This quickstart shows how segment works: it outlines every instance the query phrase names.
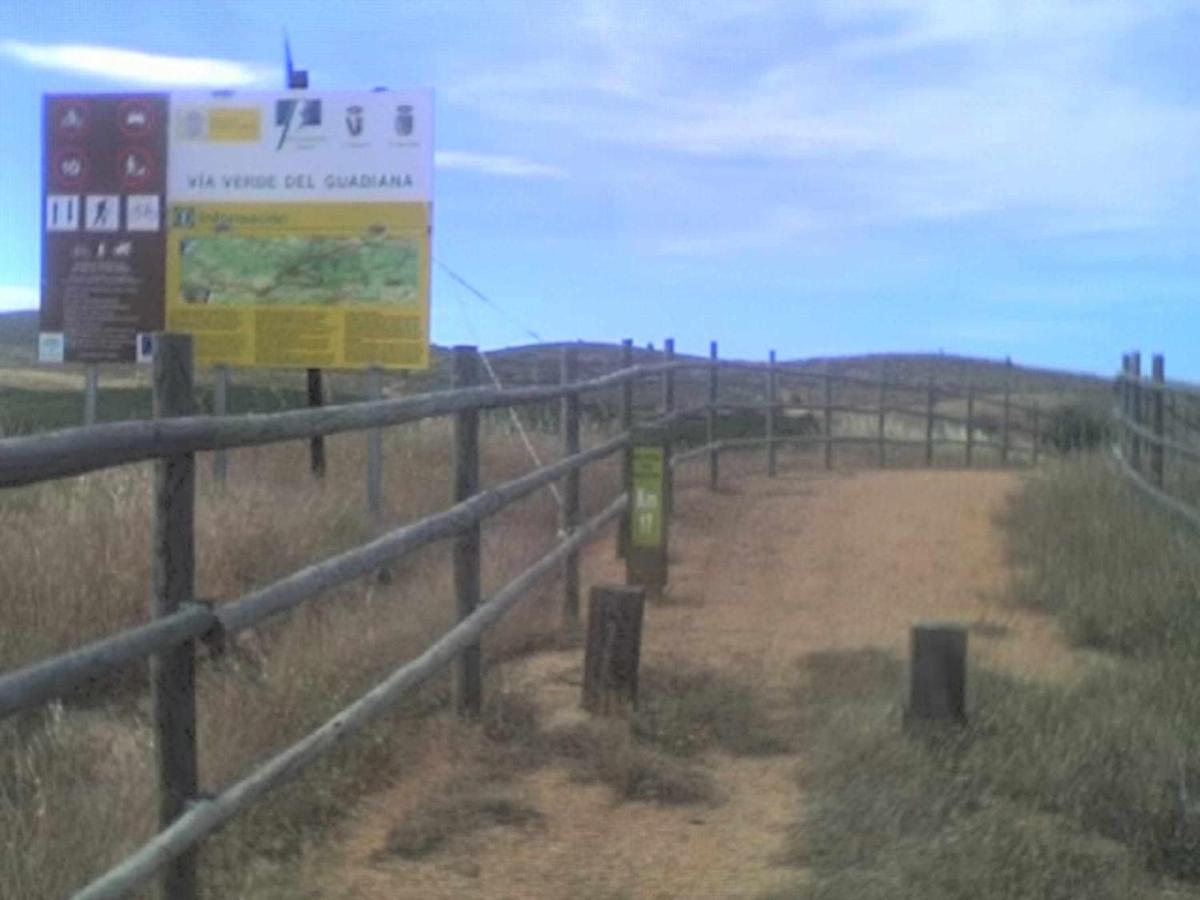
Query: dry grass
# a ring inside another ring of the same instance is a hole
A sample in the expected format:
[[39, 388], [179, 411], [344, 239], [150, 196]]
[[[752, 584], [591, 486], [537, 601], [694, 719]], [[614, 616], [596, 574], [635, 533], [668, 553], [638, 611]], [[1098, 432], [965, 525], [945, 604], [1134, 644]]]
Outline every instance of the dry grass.
[[[441, 633], [454, 615], [447, 547], [440, 545], [398, 564], [388, 585], [370, 577], [333, 593], [235, 643], [225, 658], [201, 664], [198, 725], [202, 788], [216, 791], [265, 757], [303, 735]], [[143, 673], [140, 667], [49, 714], [31, 714], [0, 726], [0, 846], [13, 849], [0, 860], [0, 897], [62, 897], [132, 849], [154, 829], [154, 766]], [[142, 620], [148, 596], [150, 468], [143, 466], [0, 494], [0, 619], [0, 669], [8, 669]], [[359, 434], [329, 441], [330, 471], [323, 485], [313, 485], [306, 472], [306, 448], [299, 444], [231, 453], [229, 483], [222, 491], [208, 481], [209, 461], [201, 457], [197, 526], [199, 596], [227, 599], [368, 537], [363, 483], [365, 439]], [[206, 844], [202, 860], [206, 896], [260, 896], [260, 886], [286, 878], [287, 860], [343, 814], [353, 797], [378, 785], [388, 769], [416, 752], [423, 715], [444, 705], [447, 681], [433, 683], [403, 709], [345, 745]], [[388, 434], [385, 511], [389, 522], [410, 521], [449, 505], [449, 428], [433, 423]], [[556, 507], [545, 490], [487, 523], [484, 530], [485, 590], [497, 588], [543, 553], [555, 536]], [[552, 642], [561, 629], [556, 593], [547, 586], [516, 610], [484, 643], [488, 659], [502, 658], [523, 642]], [[495, 433], [483, 443], [485, 485], [533, 468], [516, 441]], [[584, 510], [595, 510], [616, 490], [616, 466], [601, 464], [584, 474]], [[541, 448], [548, 459], [558, 456], [551, 444]]]
[[[654, 700], [631, 720], [594, 718], [543, 730], [536, 702], [524, 690], [505, 687], [489, 692], [479, 730], [458, 741], [443, 778], [407, 809], [390, 830], [378, 857], [396, 856], [415, 860], [450, 847], [480, 830], [500, 826], [528, 828], [542, 825], [543, 814], [523, 798], [520, 776], [549, 763], [565, 764], [576, 782], [607, 784], [617, 801], [642, 801], [668, 806], [718, 803], [721, 797], [712, 776], [697, 762], [677, 759], [716, 745], [736, 743], [742, 752], [761, 752], [768, 727], [762, 724], [755, 698], [739, 683], [729, 683], [714, 671], [685, 669], [675, 677], [652, 672], [646, 687]], [[732, 725], [751, 722], [759, 740], [731, 739]]]
[[1057, 615], [1071, 638], [1081, 645], [1136, 656], [1158, 655], [1167, 645], [1176, 645], [1181, 652], [1195, 646], [1200, 627], [1200, 564], [1195, 535], [1155, 508], [1133, 488], [1114, 476], [1107, 461], [1098, 455], [1053, 468], [1013, 503], [1004, 518], [1018, 575], [1015, 597], [1017, 603]]
[[565, 764], [576, 782], [607, 784], [618, 801], [640, 801], [668, 805], [713, 804], [721, 799], [716, 783], [696, 757], [712, 747], [747, 756], [783, 750], [779, 729], [764, 716], [760, 699], [749, 686], [719, 671], [680, 663], [664, 669], [649, 668], [644, 674], [639, 708], [632, 718], [592, 718], [543, 730], [536, 703], [521, 690], [501, 689], [488, 695], [482, 722], [483, 748], [461, 761], [449, 786], [406, 814], [388, 837], [388, 851], [410, 857], [423, 855], [445, 844], [450, 838], [495, 824], [506, 824], [495, 808], [512, 803], [515, 777], [552, 761]]
[[638, 743], [632, 735], [626, 722], [587, 721], [552, 729], [545, 738], [552, 753], [568, 763], [573, 778], [582, 783], [601, 783], [609, 786], [619, 800], [645, 801], [668, 805], [682, 805], [717, 802], [719, 795], [713, 778], [700, 767], [682, 762]]
[[676, 756], [693, 757], [715, 746], [734, 755], [758, 756], [786, 752], [791, 748], [789, 738], [780, 726], [766, 715], [760, 694], [749, 684], [726, 672], [677, 661], [673, 665], [649, 667], [641, 675], [640, 703], [632, 719], [633, 734], [638, 740]]
[[418, 859], [443, 848], [452, 839], [489, 827], [502, 826], [528, 828], [541, 825], [544, 817], [536, 808], [514, 796], [511, 790], [485, 782], [459, 781], [448, 792], [411, 813], [393, 828], [388, 837], [385, 853], [408, 859]]
[[1200, 782], [1200, 669], [1196, 661], [1197, 538], [1119, 482], [1101, 459], [1084, 459], [1057, 466], [1030, 480], [1003, 518], [1018, 571], [1011, 600], [1056, 614], [1076, 643], [1102, 651], [1087, 675], [1064, 683], [1047, 683], [974, 668], [968, 676], [971, 722], [964, 731], [918, 739], [900, 729], [901, 661], [880, 651], [825, 653], [805, 658], [806, 820], [790, 852], [791, 861], [810, 867], [811, 879], [780, 897], [845, 898], [1103, 898], [1200, 896], [1200, 807], [1195, 786]]

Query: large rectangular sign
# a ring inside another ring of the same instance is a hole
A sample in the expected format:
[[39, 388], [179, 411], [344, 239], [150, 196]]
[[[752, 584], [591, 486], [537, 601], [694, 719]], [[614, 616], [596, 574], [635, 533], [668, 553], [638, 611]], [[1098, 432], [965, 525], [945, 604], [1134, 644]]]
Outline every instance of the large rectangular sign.
[[[158, 178], [157, 278], [137, 282], [158, 318], [143, 329], [165, 327], [194, 334], [197, 362], [243, 366], [359, 368], [363, 367], [424, 368], [428, 366], [431, 214], [433, 163], [431, 92], [280, 92], [185, 92], [157, 96]], [[48, 186], [47, 215], [99, 215], [93, 205], [109, 199], [105, 182], [78, 188], [80, 207], [52, 206]], [[70, 350], [87, 342], [67, 334], [65, 359], [85, 359]], [[134, 334], [119, 336], [124, 359], [133, 357]], [[140, 163], [118, 149], [109, 167]], [[43, 332], [53, 322], [43, 287]], [[89, 131], [77, 142], [91, 153]]]
[[47, 96], [43, 101], [42, 279], [39, 331], [39, 359], [44, 362], [132, 362], [136, 358], [137, 335], [163, 329], [164, 319], [164, 202], [167, 154], [167, 97], [161, 94], [121, 95]]

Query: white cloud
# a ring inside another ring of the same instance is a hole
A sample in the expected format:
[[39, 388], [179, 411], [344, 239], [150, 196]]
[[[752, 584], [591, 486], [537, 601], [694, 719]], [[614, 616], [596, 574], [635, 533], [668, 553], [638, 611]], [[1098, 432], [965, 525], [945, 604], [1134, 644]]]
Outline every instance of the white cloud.
[[575, 30], [539, 44], [550, 49], [506, 70], [473, 73], [447, 90], [452, 102], [473, 106], [488, 117], [583, 139], [605, 162], [588, 170], [623, 172], [609, 195], [637, 182], [637, 171], [681, 170], [674, 192], [623, 190], [631, 219], [668, 204], [690, 211], [693, 197], [718, 191], [730, 201], [722, 211], [665, 240], [666, 252], [695, 253], [726, 232], [736, 246], [772, 232], [756, 225], [769, 177], [791, 203], [810, 190], [812, 219], [821, 226], [862, 227], [905, 221], [951, 221], [981, 215], [1020, 213], [1024, 223], [1043, 234], [1155, 227], [1191, 209], [1200, 189], [1193, 160], [1200, 151], [1200, 105], [1149, 95], [1127, 76], [1115, 55], [1132, 32], [1187, 7], [1182, 1], [1052, 0], [1016, 6], [1005, 0], [824, 0], [811, 6], [756, 0], [737, 5], [693, 4], [650, 5], [622, 0], [589, 0], [572, 23], [560, 17], [554, 28]]
[[846, 58], [866, 58], [914, 51], [947, 44], [1010, 48], [1024, 44], [1040, 44], [1046, 51], [1059, 53], [1077, 42], [1087, 42], [1094, 49], [1146, 21], [1185, 9], [1189, 0], [1146, 0], [1134, 4], [1125, 0], [1039, 0], [1035, 3], [1016, 3], [1006, 0], [823, 0], [820, 7], [827, 20], [852, 25], [886, 17], [895, 27], [853, 37], [838, 47], [838, 54]]
[[653, 252], [666, 256], [691, 257], [701, 256], [707, 257], [740, 253], [745, 251], [787, 247], [826, 229], [827, 225], [807, 210], [780, 207], [763, 211], [758, 220], [747, 226], [734, 229], [722, 228], [684, 234], [676, 234], [653, 238], [647, 243]]
[[36, 286], [22, 285], [0, 284], [0, 311], [29, 309], [38, 307], [40, 300], [39, 290]]
[[278, 81], [278, 69], [264, 66], [214, 58], [169, 56], [106, 46], [79, 44], [34, 44], [12, 40], [0, 41], [0, 53], [27, 65], [81, 74], [116, 82], [168, 87], [185, 86], [208, 87], [245, 87]]
[[558, 167], [532, 161], [517, 156], [484, 154], [464, 151], [436, 151], [435, 158], [436, 167], [449, 170], [466, 171], [503, 177], [563, 179], [568, 177], [566, 170]]

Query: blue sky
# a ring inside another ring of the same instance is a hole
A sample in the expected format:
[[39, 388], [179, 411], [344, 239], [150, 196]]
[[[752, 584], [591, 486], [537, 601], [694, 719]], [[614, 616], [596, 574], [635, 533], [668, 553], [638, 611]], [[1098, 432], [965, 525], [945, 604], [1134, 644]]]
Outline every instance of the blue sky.
[[808, 0], [584, 0], [345, 2], [84, 2], [0, 0], [0, 309], [37, 306], [40, 95], [49, 92], [221, 86], [277, 88], [281, 81], [281, 30], [288, 27], [297, 64], [309, 70], [313, 89], [430, 86], [436, 90], [437, 156], [435, 255], [494, 299], [502, 316], [436, 270], [432, 335], [439, 343], [476, 342], [489, 347], [530, 341], [529, 330], [548, 340], [676, 337], [679, 348], [703, 353], [714, 337], [728, 356], [759, 357], [772, 347], [783, 357], [879, 351], [937, 351], [1011, 357], [1020, 362], [1110, 373], [1124, 350], [1164, 351], [1170, 375], [1200, 378], [1200, 64], [1200, 3], [1195, 0]]

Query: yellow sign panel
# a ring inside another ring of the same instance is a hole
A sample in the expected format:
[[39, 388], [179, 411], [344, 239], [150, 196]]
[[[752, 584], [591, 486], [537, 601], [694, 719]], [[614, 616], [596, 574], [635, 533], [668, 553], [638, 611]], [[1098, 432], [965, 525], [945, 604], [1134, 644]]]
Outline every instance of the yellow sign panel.
[[178, 203], [170, 209], [166, 279], [168, 329], [193, 333], [197, 363], [312, 368], [427, 368], [429, 360], [429, 205], [425, 203], [284, 203]]
[[208, 110], [208, 127], [207, 136], [209, 140], [217, 142], [234, 142], [259, 141], [261, 137], [261, 111], [257, 107], [243, 108], [215, 107]]

